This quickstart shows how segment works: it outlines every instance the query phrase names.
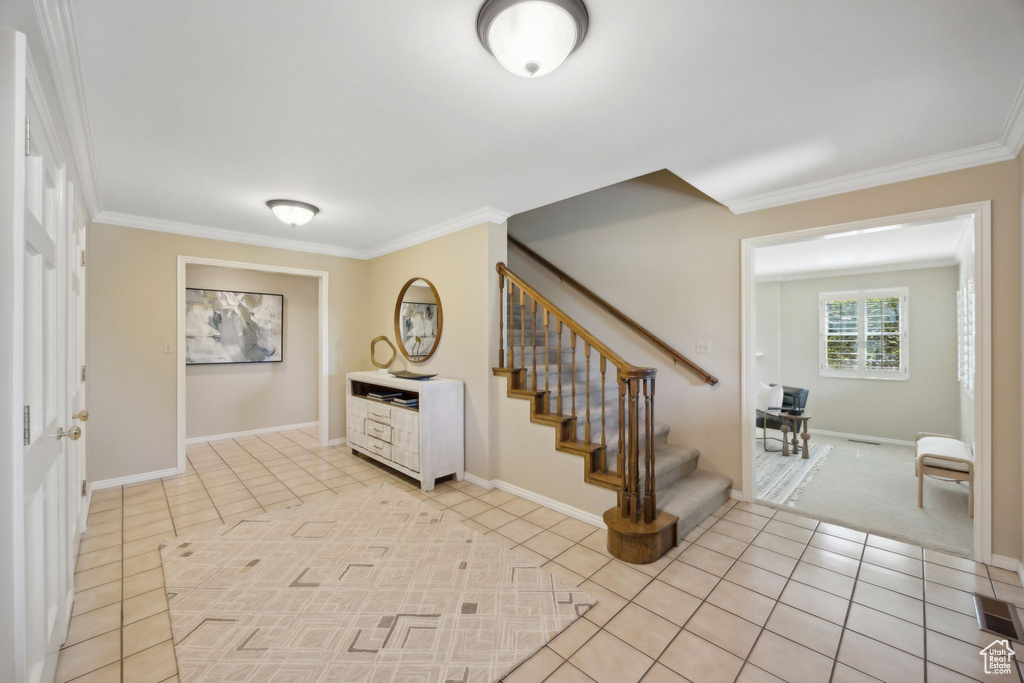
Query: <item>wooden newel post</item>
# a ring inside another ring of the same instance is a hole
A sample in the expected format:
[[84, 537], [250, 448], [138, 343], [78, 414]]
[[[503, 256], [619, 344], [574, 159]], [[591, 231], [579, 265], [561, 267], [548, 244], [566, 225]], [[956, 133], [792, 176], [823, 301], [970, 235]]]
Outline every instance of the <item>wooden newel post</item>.
[[504, 321], [504, 276], [499, 272], [498, 276], [499, 282], [499, 336], [498, 359], [499, 367], [504, 369], [505, 365], [504, 339], [503, 335]]
[[628, 437], [630, 504], [630, 519], [636, 523], [640, 518], [639, 465], [639, 384], [636, 378], [630, 378], [629, 383], [629, 424]]
[[617, 378], [619, 405], [618, 417], [619, 437], [617, 455], [617, 472], [622, 479], [622, 483], [619, 494], [619, 507], [622, 518], [628, 517], [629, 481], [625, 449], [626, 445], [626, 402], [625, 398], [627, 393], [626, 380], [620, 376]]

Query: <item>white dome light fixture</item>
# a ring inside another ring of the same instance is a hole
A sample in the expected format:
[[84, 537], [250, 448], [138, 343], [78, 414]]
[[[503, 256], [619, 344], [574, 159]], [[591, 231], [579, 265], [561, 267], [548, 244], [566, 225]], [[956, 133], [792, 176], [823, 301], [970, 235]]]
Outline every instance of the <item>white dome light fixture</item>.
[[293, 200], [276, 199], [265, 202], [266, 204], [273, 212], [278, 219], [294, 228], [306, 224], [319, 213], [319, 209], [315, 206], [304, 202]]
[[484, 47], [509, 71], [524, 78], [538, 78], [551, 72], [579, 47], [585, 37], [589, 23], [589, 15], [582, 0], [486, 0], [480, 10], [477, 21], [478, 36]]

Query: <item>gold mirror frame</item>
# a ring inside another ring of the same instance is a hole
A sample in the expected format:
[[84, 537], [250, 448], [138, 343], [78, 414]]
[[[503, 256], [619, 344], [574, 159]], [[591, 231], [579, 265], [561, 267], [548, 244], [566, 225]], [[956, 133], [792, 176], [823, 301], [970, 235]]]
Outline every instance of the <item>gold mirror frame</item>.
[[[414, 277], [405, 283], [400, 292], [396, 304], [394, 318], [394, 324], [398, 349], [406, 359], [414, 363], [421, 363], [430, 359], [436, 351], [441, 341], [443, 329], [443, 309], [439, 294], [432, 282], [422, 277]], [[409, 288], [418, 281], [424, 282], [430, 289], [435, 299], [437, 306], [437, 332], [435, 340], [429, 354], [423, 357], [415, 358], [411, 357], [406, 349], [400, 324], [401, 309], [404, 297]]]

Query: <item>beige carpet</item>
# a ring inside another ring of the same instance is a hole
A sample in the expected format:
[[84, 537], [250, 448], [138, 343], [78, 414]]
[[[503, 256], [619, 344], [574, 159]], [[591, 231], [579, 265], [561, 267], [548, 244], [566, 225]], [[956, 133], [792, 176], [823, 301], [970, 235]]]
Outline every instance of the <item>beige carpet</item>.
[[826, 460], [813, 476], [803, 482], [799, 497], [791, 497], [784, 505], [766, 503], [816, 519], [970, 558], [973, 548], [973, 521], [967, 515], [968, 492], [966, 485], [929, 477], [924, 480], [924, 508], [917, 508], [917, 479], [914, 473], [915, 452], [912, 447], [886, 444], [874, 445], [852, 442], [836, 437], [812, 435], [812, 445], [833, 445]]
[[596, 600], [500, 545], [392, 486], [382, 484], [367, 490], [274, 512], [165, 542], [161, 550], [175, 648], [181, 681], [362, 681], [462, 683], [498, 681], [594, 605]]

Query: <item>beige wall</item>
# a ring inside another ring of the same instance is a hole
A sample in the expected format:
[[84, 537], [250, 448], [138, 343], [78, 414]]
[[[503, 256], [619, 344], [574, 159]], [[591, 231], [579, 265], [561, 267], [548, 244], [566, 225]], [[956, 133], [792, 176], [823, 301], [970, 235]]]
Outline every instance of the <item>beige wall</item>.
[[[958, 284], [957, 266], [785, 281], [780, 283], [781, 355], [781, 375], [783, 384], [809, 389], [807, 411], [813, 415], [812, 428], [836, 432], [909, 441], [920, 431], [956, 434], [960, 431], [955, 295]], [[908, 381], [825, 377], [819, 375], [819, 292], [908, 287], [909, 359], [909, 377]]]
[[767, 384], [783, 383], [781, 370], [780, 339], [780, 305], [781, 285], [778, 281], [758, 283], [755, 287], [756, 312], [755, 329], [755, 355], [754, 367], [758, 381]]
[[365, 291], [368, 264], [364, 261], [97, 224], [92, 224], [88, 230], [87, 305], [88, 392], [90, 409], [88, 467], [90, 481], [100, 481], [176, 467], [176, 353], [163, 353], [164, 340], [176, 343], [177, 309], [177, 255], [184, 255], [327, 271], [329, 275], [329, 394], [331, 417], [330, 438], [343, 438], [344, 373], [369, 368]]
[[193, 365], [186, 367], [186, 431], [187, 439], [314, 422], [318, 419], [318, 360], [319, 325], [318, 294], [319, 282], [317, 278], [222, 267], [188, 264], [186, 268], [186, 286], [191, 288], [283, 294], [283, 361], [273, 363]]
[[367, 277], [372, 286], [362, 288], [368, 322], [359, 330], [367, 345], [374, 336], [385, 335], [395, 342], [394, 311], [401, 289], [412, 278], [423, 278], [430, 281], [438, 291], [443, 325], [436, 352], [424, 363], [411, 363], [400, 354], [391, 369], [436, 374], [465, 381], [465, 425], [466, 471], [488, 480], [493, 477], [491, 430], [490, 349], [497, 346], [490, 343], [492, 304], [497, 301], [495, 262], [504, 258], [503, 252], [507, 239], [504, 225], [486, 223], [376, 258], [368, 262]]
[[[672, 427], [670, 441], [690, 444], [702, 450], [701, 466], [727, 474], [739, 485], [741, 473], [741, 424], [748, 416], [740, 415], [740, 243], [741, 239], [985, 200], [992, 200], [993, 378], [993, 549], [996, 554], [1018, 557], [1021, 544], [1021, 367], [1020, 320], [1021, 189], [1018, 178], [1019, 162], [1005, 162], [736, 216], [668, 172], [657, 173], [512, 217], [508, 230], [689, 356], [699, 338], [712, 340], [712, 355], [691, 356], [722, 381], [715, 389], [701, 384], [563, 286], [513, 248], [509, 250], [510, 267], [566, 308], [630, 362], [658, 366], [658, 416]], [[531, 478], [539, 484], [546, 474], [540, 470]]]

